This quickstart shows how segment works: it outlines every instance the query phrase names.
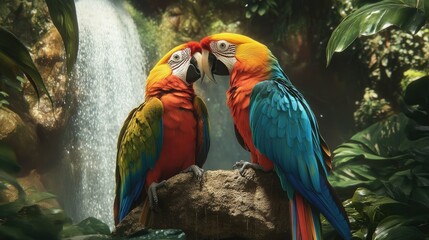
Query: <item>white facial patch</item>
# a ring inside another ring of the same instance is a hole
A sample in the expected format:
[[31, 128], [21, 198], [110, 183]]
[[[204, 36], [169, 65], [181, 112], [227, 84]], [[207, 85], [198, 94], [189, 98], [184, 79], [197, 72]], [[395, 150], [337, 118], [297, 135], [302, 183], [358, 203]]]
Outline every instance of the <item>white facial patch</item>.
[[190, 48], [186, 48], [186, 49], [178, 51], [174, 53], [173, 53], [168, 62], [168, 63], [172, 69], [172, 74], [176, 76], [185, 82], [187, 70], [190, 62], [191, 56], [191, 50]]
[[234, 67], [234, 66], [237, 61], [237, 60], [234, 55], [234, 57], [225, 57], [225, 56], [214, 53], [215, 55], [218, 59], [220, 61], [225, 64], [225, 65], [229, 71], [230, 75], [231, 73], [231, 72]]
[[214, 41], [210, 43], [210, 47], [212, 52], [216, 57], [218, 60], [222, 62], [226, 66], [230, 74], [237, 60], [235, 56], [236, 52], [236, 45], [228, 42], [224, 40], [220, 40], [218, 41]]

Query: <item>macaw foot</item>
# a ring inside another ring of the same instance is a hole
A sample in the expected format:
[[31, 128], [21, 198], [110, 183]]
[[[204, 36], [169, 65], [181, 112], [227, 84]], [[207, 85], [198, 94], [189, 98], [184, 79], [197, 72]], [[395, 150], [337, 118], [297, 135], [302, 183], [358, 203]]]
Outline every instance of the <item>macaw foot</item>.
[[155, 210], [157, 207], [158, 209], [158, 203], [157, 188], [164, 186], [166, 181], [164, 180], [159, 183], [154, 182], [150, 185], [148, 189], [148, 193], [149, 205], [152, 210]]
[[238, 162], [237, 162], [233, 165], [233, 169], [239, 169], [239, 172], [241, 176], [244, 176], [244, 173], [247, 168], [251, 168], [255, 170], [260, 170], [265, 171], [262, 166], [261, 166], [258, 164], [249, 162], [242, 160]]
[[182, 171], [182, 173], [193, 172], [196, 177], [200, 182], [203, 178], [204, 173], [204, 169], [201, 168], [195, 165], [192, 165], [186, 169]]

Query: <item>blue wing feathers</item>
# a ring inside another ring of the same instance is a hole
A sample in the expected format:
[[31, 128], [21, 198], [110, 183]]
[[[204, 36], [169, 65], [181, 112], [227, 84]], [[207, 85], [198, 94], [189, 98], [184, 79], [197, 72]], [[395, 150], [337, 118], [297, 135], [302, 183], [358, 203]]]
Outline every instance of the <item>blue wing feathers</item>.
[[[129, 184], [125, 187], [124, 187], [122, 192], [121, 193], [121, 199], [120, 213], [119, 220], [121, 221], [129, 212], [133, 206], [134, 202], [138, 199], [142, 190], [144, 186], [145, 180], [138, 182], [135, 188], [129, 186]], [[133, 189], [133, 193], [129, 194], [129, 189]], [[126, 182], [130, 182], [130, 179], [125, 179]], [[136, 176], [131, 176], [134, 177]]]
[[293, 192], [297, 191], [322, 213], [342, 235], [345, 239], [350, 239], [350, 231], [347, 216], [342, 212], [342, 208], [334, 198], [326, 180], [327, 170], [325, 166], [322, 154], [317, 122], [307, 103], [299, 92], [286, 79], [276, 79], [274, 80], [267, 80], [257, 84], [252, 91], [250, 103], [250, 125], [253, 143], [259, 151], [272, 160], [281, 181], [283, 189], [288, 192], [289, 197], [293, 196]]

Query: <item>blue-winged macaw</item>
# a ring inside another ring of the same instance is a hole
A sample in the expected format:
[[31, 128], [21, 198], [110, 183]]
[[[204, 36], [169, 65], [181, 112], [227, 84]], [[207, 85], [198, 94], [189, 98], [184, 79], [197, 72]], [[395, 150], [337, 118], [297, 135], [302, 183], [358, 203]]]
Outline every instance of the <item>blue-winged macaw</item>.
[[204, 77], [201, 67], [201, 45], [197, 42], [188, 42], [171, 50], [154, 66], [146, 80], [146, 91], [145, 100], [143, 104], [131, 111], [124, 123], [119, 135], [118, 144], [116, 172], [116, 192], [114, 206], [114, 214], [115, 226], [135, 207], [144, 201], [141, 222], [145, 226], [149, 218], [150, 208], [156, 207], [157, 201], [156, 188], [162, 185], [165, 180], [183, 171], [193, 171], [200, 180], [204, 171], [201, 168], [206, 160], [210, 145], [208, 115], [205, 104], [195, 93], [193, 87], [194, 82]]
[[341, 203], [327, 180], [328, 171], [331, 167], [330, 151], [319, 132], [317, 121], [307, 102], [302, 95], [292, 84], [281, 68], [277, 60], [266, 46], [248, 37], [242, 35], [229, 33], [222, 33], [206, 37], [200, 41], [203, 51], [203, 70], [209, 78], [214, 79], [214, 75], [230, 75], [229, 86], [227, 93], [227, 103], [234, 121], [237, 138], [241, 145], [251, 153], [251, 163], [243, 161], [236, 163], [242, 175], [246, 168], [250, 167], [267, 171], [274, 168], [279, 177], [283, 189], [289, 197], [293, 240], [321, 239], [319, 213], [323, 214], [344, 239], [351, 239], [351, 235], [348, 218]]

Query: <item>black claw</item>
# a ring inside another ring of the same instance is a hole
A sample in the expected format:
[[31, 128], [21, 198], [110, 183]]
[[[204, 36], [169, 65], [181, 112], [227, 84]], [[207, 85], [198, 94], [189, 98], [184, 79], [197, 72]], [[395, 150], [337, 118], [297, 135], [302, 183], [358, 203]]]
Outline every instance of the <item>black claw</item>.
[[244, 177], [244, 173], [247, 168], [251, 168], [255, 170], [260, 170], [265, 171], [261, 166], [255, 163], [247, 162], [242, 160], [238, 162], [237, 162], [233, 165], [233, 169], [239, 169], [239, 171], [240, 175]]
[[201, 168], [195, 165], [192, 165], [186, 169], [183, 171], [181, 171], [185, 173], [188, 172], [193, 172], [197, 179], [198, 180], [201, 182], [203, 178], [204, 174], [204, 169]]
[[238, 161], [240, 162], [236, 162], [233, 166], [234, 171], [236, 169], [242, 168], [246, 162], [242, 160]]
[[200, 182], [203, 178], [204, 172], [204, 170], [200, 169], [202, 171], [198, 172], [199, 173], [195, 175], [197, 175], [197, 178]]
[[155, 183], [155, 182], [150, 185], [148, 191], [149, 205], [152, 210], [156, 210], [158, 207], [158, 203], [157, 188], [164, 186], [166, 182], [165, 180], [164, 180], [159, 183]]

